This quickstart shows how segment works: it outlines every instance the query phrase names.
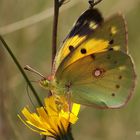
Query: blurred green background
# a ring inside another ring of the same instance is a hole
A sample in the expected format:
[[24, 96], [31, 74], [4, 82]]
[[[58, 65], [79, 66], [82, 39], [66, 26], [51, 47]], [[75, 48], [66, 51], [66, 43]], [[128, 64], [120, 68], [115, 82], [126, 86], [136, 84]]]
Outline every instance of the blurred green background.
[[[128, 25], [129, 43], [129, 50], [135, 62], [137, 75], [137, 84], [134, 96], [128, 104], [128, 105], [121, 109], [115, 110], [100, 110], [93, 108], [85, 107], [81, 110], [78, 123], [72, 127], [75, 140], [140, 140], [140, 93], [140, 81], [139, 77], [140, 71], [140, 16], [140, 0], [118, 0], [116, 1], [112, 0], [104, 1], [97, 6], [103, 14], [104, 18], [121, 10], [125, 15]], [[17, 57], [23, 67], [26, 63], [45, 75], [49, 75], [51, 68], [51, 43], [52, 29], [53, 9], [52, 11], [53, 4], [52, 0], [7, 0], [0, 0], [0, 34], [4, 36], [5, 39]], [[0, 140], [28, 140], [32, 139], [36, 140], [40, 140], [40, 136], [30, 130], [22, 124], [17, 115], [24, 106], [28, 105], [33, 108], [33, 107], [27, 94], [27, 85], [19, 71], [6, 51], [2, 48], [0, 43]], [[87, 1], [89, 0], [72, 0], [63, 6], [60, 13], [58, 33], [58, 47], [71, 28], [74, 22], [82, 12], [86, 10], [88, 6]], [[47, 95], [47, 91], [39, 87], [38, 83], [33, 82], [33, 84], [39, 93], [42, 99]], [[35, 81], [41, 78], [28, 72], [27, 73], [31, 81]], [[30, 91], [28, 92], [35, 103], [35, 100]]]

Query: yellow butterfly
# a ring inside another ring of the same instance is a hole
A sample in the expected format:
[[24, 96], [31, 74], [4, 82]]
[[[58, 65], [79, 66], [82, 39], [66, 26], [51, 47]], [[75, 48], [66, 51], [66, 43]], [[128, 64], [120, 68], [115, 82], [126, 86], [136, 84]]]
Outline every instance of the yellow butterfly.
[[54, 72], [51, 79], [40, 80], [40, 84], [44, 87], [52, 91], [52, 93], [62, 95], [70, 94], [71, 100], [74, 102], [79, 103], [84, 105], [95, 106], [102, 108], [117, 108], [121, 107], [127, 103], [131, 96], [133, 92], [135, 85], [135, 80], [136, 76], [132, 59], [128, 53], [127, 42], [127, 29], [125, 21], [123, 16], [119, 13], [114, 15], [105, 21], [98, 9], [91, 7], [82, 14], [79, 18], [75, 24], [73, 28], [64, 41], [62, 46], [57, 53], [54, 63], [53, 68]]

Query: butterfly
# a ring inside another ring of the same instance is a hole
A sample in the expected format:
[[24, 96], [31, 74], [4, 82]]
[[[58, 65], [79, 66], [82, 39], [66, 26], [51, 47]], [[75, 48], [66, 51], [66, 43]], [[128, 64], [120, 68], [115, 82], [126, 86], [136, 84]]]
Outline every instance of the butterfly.
[[93, 106], [101, 108], [119, 108], [125, 105], [129, 100], [134, 90], [136, 77], [135, 70], [132, 58], [129, 54], [127, 46], [128, 46], [127, 41], [127, 28], [125, 20], [122, 14], [118, 13], [105, 20], [99, 10], [93, 7], [90, 7], [80, 16], [74, 25], [72, 29], [63, 42], [62, 46], [57, 53], [54, 61], [53, 68], [53, 73], [50, 78], [46, 79], [40, 81], [40, 85], [50, 90], [53, 94], [64, 95], [69, 94], [72, 102], [80, 103], [80, 104], [89, 106]]

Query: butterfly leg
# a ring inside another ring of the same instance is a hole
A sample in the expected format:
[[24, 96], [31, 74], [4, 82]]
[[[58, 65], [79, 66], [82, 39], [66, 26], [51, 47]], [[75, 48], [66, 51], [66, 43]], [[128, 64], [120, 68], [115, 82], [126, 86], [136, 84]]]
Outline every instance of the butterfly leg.
[[72, 104], [71, 103], [71, 93], [72, 95], [71, 91], [69, 91], [65, 94], [66, 96], [66, 97], [68, 104], [69, 108], [69, 112], [71, 112], [71, 108]]

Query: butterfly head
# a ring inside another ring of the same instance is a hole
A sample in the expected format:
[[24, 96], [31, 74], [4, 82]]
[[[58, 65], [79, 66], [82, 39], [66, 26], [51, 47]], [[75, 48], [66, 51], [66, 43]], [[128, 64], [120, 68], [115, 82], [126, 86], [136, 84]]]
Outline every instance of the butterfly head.
[[48, 89], [49, 87], [49, 81], [46, 79], [41, 79], [39, 82], [39, 84], [43, 87]]
[[50, 90], [52, 86], [51, 87], [52, 83], [51, 85], [52, 82], [51, 82], [53, 78], [52, 76], [48, 76], [47, 78], [42, 78], [39, 82], [40, 85], [45, 88]]

